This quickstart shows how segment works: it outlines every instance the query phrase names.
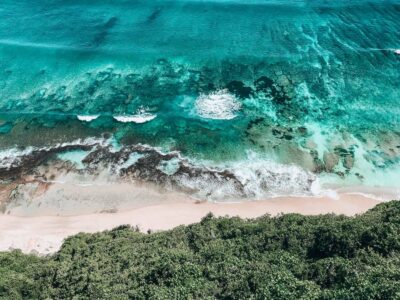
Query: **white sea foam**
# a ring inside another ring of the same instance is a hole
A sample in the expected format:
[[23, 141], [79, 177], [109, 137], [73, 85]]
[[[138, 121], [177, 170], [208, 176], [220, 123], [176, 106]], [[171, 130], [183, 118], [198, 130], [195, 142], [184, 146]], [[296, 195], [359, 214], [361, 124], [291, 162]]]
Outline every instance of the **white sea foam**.
[[282, 196], [303, 196], [313, 194], [313, 186], [316, 179], [316, 176], [296, 166], [280, 164], [272, 161], [257, 157], [256, 155], [250, 154], [247, 159], [234, 163], [230, 170], [240, 181], [244, 187], [245, 194], [250, 197], [258, 198]]
[[312, 183], [311, 190], [312, 195], [322, 197], [326, 197], [334, 200], [338, 200], [341, 198], [340, 197], [337, 191], [333, 189], [323, 188], [322, 189], [320, 178], [317, 177], [315, 181]]
[[110, 143], [110, 140], [95, 138], [88, 138], [84, 139], [79, 139], [69, 142], [62, 143], [58, 143], [50, 147], [28, 147], [24, 149], [10, 148], [0, 151], [0, 168], [10, 168], [13, 164], [17, 164], [20, 162], [21, 158], [25, 156], [30, 154], [35, 151], [41, 151], [60, 148], [68, 146], [80, 145], [84, 145], [89, 146], [98, 144], [104, 146]]
[[123, 123], [127, 123], [131, 122], [140, 124], [141, 123], [145, 123], [150, 121], [156, 118], [157, 116], [156, 114], [152, 114], [147, 112], [146, 111], [144, 108], [140, 108], [135, 115], [126, 115], [114, 116], [114, 119], [118, 121]]
[[400, 49], [398, 49], [394, 50], [395, 53], [399, 55], [400, 55]]
[[208, 94], [202, 94], [196, 99], [195, 106], [196, 111], [199, 116], [203, 118], [221, 120], [229, 120], [235, 118], [237, 114], [241, 107], [241, 103], [237, 100], [235, 96], [231, 94], [226, 90], [221, 90]]
[[144, 123], [152, 120], [157, 117], [155, 116], [157, 115], [147, 114], [145, 115], [141, 115], [123, 116], [114, 116], [114, 120], [115, 119], [120, 122], [125, 123], [133, 122], [134, 123]]
[[77, 115], [78, 120], [88, 122], [90, 122], [98, 118], [100, 116], [98, 115]]
[[[218, 201], [237, 201], [245, 199], [263, 199], [286, 196], [326, 196], [334, 199], [338, 199], [338, 194], [333, 190], [328, 190], [324, 184], [323, 174], [317, 176], [295, 165], [280, 164], [252, 152], [248, 153], [246, 158], [238, 161], [231, 161], [221, 164], [213, 162], [192, 160], [182, 156], [177, 152], [164, 152], [159, 148], [155, 148], [148, 145], [136, 145], [140, 146], [137, 151], [133, 151], [127, 159], [116, 163], [116, 171], [133, 165], [144, 155], [140, 152], [144, 150], [154, 150], [162, 154], [174, 154], [173, 158], [169, 156], [162, 160], [157, 168], [169, 176], [174, 176], [167, 188], [177, 189], [191, 194], [194, 198]], [[11, 149], [0, 151], [0, 167], [6, 167], [15, 164], [24, 156], [34, 151], [50, 149], [51, 148], [28, 148], [23, 150]], [[72, 142], [54, 145], [52, 149], [69, 145], [102, 145], [111, 152], [115, 151], [111, 140], [89, 138], [84, 140], [77, 140]], [[86, 156], [87, 152], [77, 150], [58, 154], [59, 158], [77, 163], [78, 168], [84, 167], [81, 163], [83, 157]], [[182, 164], [193, 172], [182, 171], [177, 172]], [[393, 174], [389, 173], [389, 178], [398, 178], [398, 169]], [[378, 178], [378, 182], [382, 179], [377, 172], [373, 174]], [[105, 172], [109, 174], [109, 168], [105, 168]], [[370, 178], [371, 174], [363, 174]], [[366, 179], [368, 185], [373, 184]], [[355, 155], [361, 155], [356, 151]], [[389, 185], [394, 186], [394, 182]]]
[[20, 157], [30, 154], [34, 149], [33, 147], [30, 147], [23, 150], [15, 149], [17, 148], [12, 148], [1, 151], [0, 152], [0, 168], [9, 168], [14, 162], [18, 161]]
[[177, 182], [181, 188], [194, 191], [192, 195], [196, 198], [218, 201], [240, 200], [244, 198], [255, 199], [263, 199], [282, 196], [306, 196], [315, 195], [314, 190], [319, 191], [320, 187], [313, 187], [319, 183], [313, 174], [293, 165], [285, 165], [261, 158], [250, 152], [247, 158], [239, 161], [226, 163], [227, 164], [215, 166], [212, 162], [208, 163], [194, 162], [194, 166], [201, 166], [209, 170], [216, 171], [226, 171], [233, 175], [235, 179], [239, 181], [240, 185], [234, 179], [227, 177], [222, 178], [222, 174], [215, 176], [205, 173], [200, 177], [180, 176]]

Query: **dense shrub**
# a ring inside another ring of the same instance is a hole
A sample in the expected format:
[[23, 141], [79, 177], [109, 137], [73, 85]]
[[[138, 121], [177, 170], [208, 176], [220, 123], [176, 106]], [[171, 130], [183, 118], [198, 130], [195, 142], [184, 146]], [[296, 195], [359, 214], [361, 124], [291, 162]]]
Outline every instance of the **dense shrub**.
[[146, 234], [128, 226], [121, 226], [113, 230], [94, 234], [80, 234], [66, 239], [59, 252], [49, 257], [40, 257], [22, 254], [18, 251], [0, 253], [0, 299], [7, 299], [314, 299], [400, 299], [400, 202], [394, 201], [379, 205], [361, 216], [351, 217], [330, 215], [312, 216], [289, 214], [273, 218], [268, 216], [250, 220], [235, 218], [218, 218], [208, 215], [200, 223], [187, 226], [181, 226], [169, 231]]

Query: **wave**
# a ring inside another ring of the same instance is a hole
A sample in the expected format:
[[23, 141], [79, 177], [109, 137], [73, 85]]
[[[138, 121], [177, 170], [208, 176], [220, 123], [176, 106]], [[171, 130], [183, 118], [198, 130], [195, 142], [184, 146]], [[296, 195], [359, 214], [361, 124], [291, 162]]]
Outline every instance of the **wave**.
[[91, 153], [85, 160], [92, 168], [97, 165], [102, 166], [108, 163], [119, 162], [111, 167], [120, 178], [130, 179], [152, 182], [165, 188], [184, 192], [195, 198], [219, 201], [251, 199], [257, 199], [288, 195], [312, 195], [316, 177], [311, 173], [291, 165], [283, 165], [259, 158], [252, 154], [240, 161], [235, 161], [219, 166], [212, 162], [193, 160], [183, 156], [178, 152], [164, 152], [157, 148], [142, 144], [123, 147], [120, 151], [111, 153], [100, 149]]
[[95, 47], [96, 45], [92, 46], [89, 44], [88, 46], [80, 45], [69, 45], [53, 43], [44, 43], [25, 41], [19, 41], [7, 39], [0, 39], [0, 46], [6, 46], [18, 48], [37, 49], [41, 50], [58, 51], [82, 53], [94, 53], [92, 52], [108, 54], [106, 53], [121, 54], [130, 53], [131, 49], [130, 47], [125, 47], [101, 48]]
[[135, 115], [128, 115], [114, 116], [113, 118], [118, 121], [123, 123], [127, 123], [131, 122], [139, 124], [148, 122], [156, 118], [158, 116], [155, 114], [153, 114], [146, 112], [145, 108], [140, 108]]
[[229, 120], [235, 118], [237, 114], [241, 107], [241, 103], [237, 100], [235, 96], [231, 94], [225, 89], [206, 94], [201, 94], [196, 100], [195, 104], [195, 108], [197, 112], [200, 117], [208, 119], [223, 120]]
[[32, 153], [34, 149], [33, 147], [29, 147], [27, 148], [22, 150], [14, 148], [7, 149], [2, 151], [0, 151], [0, 169], [3, 168], [8, 168], [17, 163], [20, 157], [22, 157], [28, 155]]
[[86, 122], [90, 122], [98, 118], [100, 116], [98, 115], [77, 115], [78, 120]]
[[112, 117], [119, 122], [125, 123], [129, 123], [131, 122], [140, 124], [141, 123], [145, 123], [150, 121], [157, 117], [155, 116], [157, 115], [148, 114], [144, 115], [135, 115], [127, 116], [129, 115], [117, 116]]
[[[65, 169], [63, 173], [72, 171], [87, 176], [99, 176], [107, 172], [108, 177], [118, 180], [151, 182], [168, 190], [173, 190], [185, 193], [197, 199], [219, 201], [225, 201], [249, 199], [257, 199], [288, 195], [312, 195], [315, 182], [315, 175], [294, 166], [282, 165], [250, 155], [246, 159], [217, 166], [212, 162], [196, 161], [182, 156], [178, 151], [164, 152], [157, 148], [140, 144], [115, 148], [110, 140], [94, 139], [90, 140], [78, 140], [72, 143], [56, 145], [50, 148], [30, 148], [23, 151], [15, 151], [1, 152], [0, 178], [13, 178], [34, 175], [39, 178], [47, 178], [46, 174], [39, 174], [44, 170], [51, 167], [53, 160], [69, 161], [73, 164], [61, 165]], [[58, 171], [61, 166], [57, 165]], [[58, 179], [52, 177], [53, 181]]]
[[56, 49], [76, 50], [80, 50], [79, 48], [75, 47], [57, 44], [51, 43], [42, 43], [32, 42], [20, 41], [5, 39], [0, 39], [0, 45], [16, 46], [21, 47], [37, 48]]
[[105, 139], [95, 138], [89, 137], [91, 138], [79, 139], [70, 142], [60, 143], [47, 147], [28, 147], [24, 149], [14, 148], [10, 148], [4, 149], [0, 151], [0, 172], [20, 167], [29, 160], [32, 156], [36, 156], [41, 153], [54, 153], [61, 152], [74, 147], [92, 147], [96, 145], [100, 145], [104, 146], [110, 143], [110, 141]]
[[[54, 161], [59, 175], [72, 172], [82, 175], [79, 180], [86, 178], [85, 182], [93, 178], [105, 177], [112, 181], [141, 182], [149, 182], [168, 190], [183, 192], [196, 199], [216, 201], [238, 201], [248, 199], [263, 199], [286, 196], [328, 196], [333, 199], [338, 197], [331, 189], [340, 186], [353, 186], [359, 184], [359, 175], [354, 177], [339, 177], [334, 174], [323, 173], [318, 176], [296, 165], [278, 163], [265, 157], [250, 151], [240, 160], [217, 163], [213, 161], [206, 161], [183, 156], [179, 151], [163, 151], [159, 148], [141, 144], [129, 145], [121, 145], [112, 139], [95, 139], [91, 138], [56, 145], [52, 147], [17, 149], [8, 149], [0, 152], [0, 179], [22, 179], [26, 176], [45, 178], [46, 174], [40, 174], [44, 170], [52, 168]], [[390, 188], [398, 187], [398, 169], [394, 165], [392, 169], [373, 170], [362, 173], [365, 177], [364, 182], [369, 186], [380, 186]], [[361, 156], [363, 152], [361, 148], [359, 153], [354, 151], [354, 156]], [[68, 164], [59, 164], [60, 161], [68, 161]], [[48, 174], [55, 174], [52, 170]]]

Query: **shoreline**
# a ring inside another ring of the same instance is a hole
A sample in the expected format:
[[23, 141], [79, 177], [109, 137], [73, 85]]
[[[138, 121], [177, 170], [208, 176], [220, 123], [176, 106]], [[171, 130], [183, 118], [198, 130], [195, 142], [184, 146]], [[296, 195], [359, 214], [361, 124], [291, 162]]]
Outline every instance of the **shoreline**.
[[266, 200], [227, 203], [197, 202], [187, 199], [181, 199], [174, 201], [154, 203], [129, 210], [100, 213], [93, 213], [68, 216], [30, 216], [0, 215], [0, 251], [6, 251], [12, 249], [19, 249], [26, 253], [50, 254], [57, 251], [66, 237], [82, 232], [91, 233], [112, 229], [118, 226], [126, 224], [133, 226], [138, 226], [143, 233], [149, 229], [153, 231], [168, 230], [178, 226], [199, 222], [204, 216], [210, 212], [217, 216], [227, 216], [231, 217], [238, 216], [242, 218], [255, 218], [267, 214], [274, 216], [289, 213], [297, 213], [305, 215], [313, 215], [333, 213], [350, 216], [362, 213], [382, 202], [365, 196], [365, 195], [349, 193], [339, 193], [337, 198], [323, 197], [294, 197], [274, 198]]

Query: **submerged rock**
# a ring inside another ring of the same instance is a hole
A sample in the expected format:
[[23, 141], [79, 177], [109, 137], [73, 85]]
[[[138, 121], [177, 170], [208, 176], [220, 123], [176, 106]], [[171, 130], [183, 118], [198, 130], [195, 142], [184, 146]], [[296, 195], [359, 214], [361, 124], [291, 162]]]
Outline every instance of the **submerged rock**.
[[226, 89], [227, 87], [228, 91], [236, 95], [237, 97], [242, 98], [248, 98], [253, 94], [253, 90], [249, 87], [245, 86], [243, 82], [239, 81], [231, 81], [231, 82], [227, 84]]

